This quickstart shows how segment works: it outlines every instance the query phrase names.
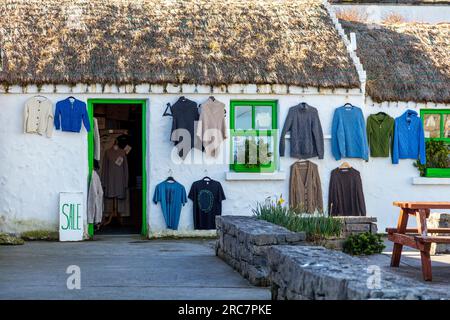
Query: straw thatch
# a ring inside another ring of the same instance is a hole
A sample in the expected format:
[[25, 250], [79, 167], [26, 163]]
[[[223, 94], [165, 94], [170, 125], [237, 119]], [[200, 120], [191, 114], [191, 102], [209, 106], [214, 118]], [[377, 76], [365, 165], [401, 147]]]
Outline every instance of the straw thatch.
[[420, 5], [432, 5], [436, 4], [440, 5], [445, 4], [450, 4], [450, 1], [446, 0], [327, 0], [331, 3], [342, 4], [397, 4]]
[[371, 25], [355, 22], [341, 21], [346, 33], [355, 32], [357, 45], [357, 53], [367, 73], [366, 92], [375, 102], [390, 101], [405, 101], [450, 103], [450, 24], [446, 23], [437, 25], [423, 24]]
[[239, 84], [285, 84], [331, 88], [353, 88], [359, 86], [358, 76], [344, 45], [334, 27], [326, 9], [319, 0], [223, 0], [219, 1], [199, 0], [137, 0], [131, 1], [105, 0], [0, 0], [0, 43], [4, 52], [3, 71], [0, 71], [0, 82], [7, 84], [71, 84], [80, 83], [129, 84], [150, 83], [154, 84], [181, 83], [216, 85], [235, 83]]

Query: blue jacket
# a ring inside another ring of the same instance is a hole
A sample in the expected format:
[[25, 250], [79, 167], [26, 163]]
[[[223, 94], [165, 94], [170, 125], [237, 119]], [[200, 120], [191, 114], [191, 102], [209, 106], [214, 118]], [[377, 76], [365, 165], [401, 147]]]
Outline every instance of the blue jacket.
[[336, 109], [334, 113], [332, 125], [332, 153], [336, 160], [340, 160], [342, 157], [355, 158], [360, 158], [368, 160], [368, 148], [366, 128], [363, 114], [360, 108], [355, 106], [348, 107], [343, 106]]
[[88, 114], [86, 108], [86, 104], [82, 101], [75, 99], [67, 98], [56, 103], [55, 114], [54, 119], [54, 123], [57, 130], [62, 129], [62, 131], [75, 132], [80, 132], [81, 128], [81, 121], [82, 121], [87, 131], [90, 131], [90, 124]]
[[400, 159], [420, 159], [420, 164], [426, 164], [425, 141], [424, 137], [423, 124], [416, 111], [410, 110], [406, 110], [402, 116], [396, 118], [394, 124], [394, 134], [392, 158], [392, 163], [397, 165]]

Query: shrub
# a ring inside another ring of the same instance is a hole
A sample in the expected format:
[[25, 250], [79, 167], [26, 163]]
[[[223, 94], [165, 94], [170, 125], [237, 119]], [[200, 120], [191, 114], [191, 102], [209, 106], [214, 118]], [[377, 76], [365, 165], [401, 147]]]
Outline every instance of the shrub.
[[449, 166], [448, 159], [449, 149], [448, 151], [446, 144], [442, 141], [430, 140], [426, 142], [426, 164], [424, 165], [420, 164], [420, 162], [418, 159], [414, 165], [416, 167], [417, 167], [420, 173], [420, 176], [425, 176], [426, 168], [446, 168]]
[[392, 12], [390, 13], [384, 17], [383, 22], [383, 23], [388, 24], [395, 24], [402, 23], [406, 22], [406, 20], [402, 15], [397, 13]]
[[282, 205], [284, 201], [281, 197], [278, 201], [267, 201], [264, 203], [258, 203], [255, 209], [252, 210], [255, 216], [260, 219], [282, 226], [293, 232], [305, 232], [308, 241], [317, 242], [329, 238], [335, 238], [340, 236], [343, 228], [343, 223], [341, 220], [326, 216], [322, 214], [304, 214], [299, 213], [295, 210]]
[[364, 12], [363, 11], [356, 8], [351, 8], [349, 9], [337, 9], [336, 12], [336, 17], [341, 20], [343, 20], [355, 22], [367, 22], [368, 18], [368, 15]]
[[373, 234], [368, 232], [364, 233], [351, 235], [346, 239], [343, 245], [343, 252], [353, 255], [370, 255], [374, 254], [381, 253], [385, 247], [382, 238], [381, 240], [381, 235], [377, 234]]

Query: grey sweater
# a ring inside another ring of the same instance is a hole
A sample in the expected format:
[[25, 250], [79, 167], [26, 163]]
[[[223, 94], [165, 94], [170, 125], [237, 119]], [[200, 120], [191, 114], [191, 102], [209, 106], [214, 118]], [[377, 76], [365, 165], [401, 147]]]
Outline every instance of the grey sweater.
[[308, 159], [316, 156], [320, 159], [323, 159], [324, 155], [324, 146], [323, 133], [317, 109], [305, 103], [301, 103], [290, 108], [281, 133], [279, 150], [280, 156], [284, 156], [285, 152], [285, 136], [287, 132], [291, 132], [290, 145], [290, 156], [301, 159]]

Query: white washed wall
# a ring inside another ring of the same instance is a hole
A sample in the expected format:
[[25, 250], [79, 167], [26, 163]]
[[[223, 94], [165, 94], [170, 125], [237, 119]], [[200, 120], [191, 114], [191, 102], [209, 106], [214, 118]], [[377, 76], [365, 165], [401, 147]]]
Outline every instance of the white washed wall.
[[[34, 94], [10, 93], [0, 95], [1, 116], [0, 121], [0, 230], [13, 232], [41, 228], [57, 228], [58, 193], [64, 191], [87, 191], [87, 141], [85, 129], [79, 134], [55, 131], [52, 139], [23, 133], [23, 103]], [[148, 171], [148, 214], [149, 230], [152, 235], [172, 234], [166, 229], [160, 206], [152, 204], [151, 200], [156, 184], [166, 178], [170, 167], [173, 171], [174, 177], [183, 184], [188, 192], [192, 182], [203, 177], [205, 166], [208, 170], [208, 175], [222, 183], [227, 199], [223, 204], [223, 213], [229, 215], [243, 215], [250, 214], [257, 201], [262, 201], [267, 197], [282, 194], [287, 199], [289, 180], [289, 166], [296, 160], [288, 157], [281, 159], [281, 170], [287, 173], [284, 181], [225, 181], [228, 164], [195, 165], [191, 164], [177, 164], [170, 162], [173, 145], [169, 142], [171, 117], [161, 117], [167, 102], [174, 103], [181, 94], [199, 103], [208, 99], [210, 92], [190, 94], [186, 93], [160, 94], [150, 93], [134, 94], [70, 93], [85, 102], [90, 98], [125, 98], [148, 99]], [[396, 200], [446, 200], [450, 191], [450, 186], [436, 185], [412, 185], [412, 178], [418, 176], [418, 171], [412, 166], [413, 160], [404, 160], [394, 166], [389, 158], [381, 159], [371, 159], [367, 163], [362, 160], [347, 160], [361, 172], [368, 213], [378, 218], [380, 230], [395, 224], [398, 212], [391, 204]], [[214, 96], [229, 106], [230, 99], [277, 99], [279, 103], [279, 128], [283, 125], [289, 107], [304, 101], [318, 108], [325, 136], [330, 136], [332, 116], [335, 108], [347, 102], [363, 107], [365, 115], [382, 110], [396, 117], [406, 110], [407, 104], [374, 107], [369, 99], [365, 108], [362, 95], [328, 94], [228, 94], [218, 93]], [[325, 139], [325, 160], [311, 159], [319, 166], [326, 205], [330, 171], [339, 165], [331, 155], [330, 139]], [[182, 210], [178, 234], [190, 235], [193, 225], [191, 200]], [[42, 93], [55, 103], [67, 97], [69, 93]], [[289, 155], [289, 140], [285, 153]]]

